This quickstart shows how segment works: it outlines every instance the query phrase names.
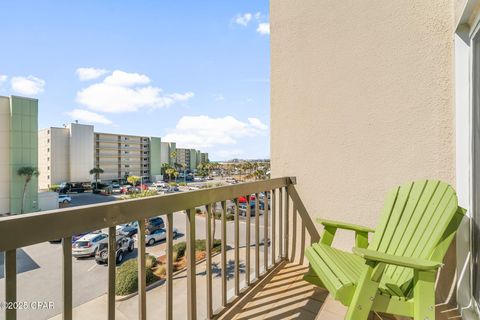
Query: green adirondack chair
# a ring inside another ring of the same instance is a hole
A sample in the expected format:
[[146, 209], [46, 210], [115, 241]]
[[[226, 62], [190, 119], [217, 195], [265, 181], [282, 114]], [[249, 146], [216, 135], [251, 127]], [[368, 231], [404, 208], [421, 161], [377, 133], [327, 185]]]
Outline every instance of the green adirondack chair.
[[[435, 319], [435, 287], [436, 272], [441, 266], [445, 254], [465, 213], [464, 209], [458, 206], [456, 193], [453, 188], [444, 182], [429, 180], [410, 182], [389, 192], [378, 226], [375, 230], [361, 226], [325, 220], [317, 220], [325, 227], [320, 242], [307, 248], [305, 254], [311, 267], [304, 277], [306, 281], [325, 288], [329, 291], [332, 297], [349, 307], [345, 319], [352, 320], [360, 320], [367, 319], [370, 311], [375, 311], [411, 317], [416, 320]], [[331, 247], [337, 229], [351, 230], [355, 232], [355, 246], [350, 253]], [[373, 233], [372, 243], [368, 243], [368, 233]]]

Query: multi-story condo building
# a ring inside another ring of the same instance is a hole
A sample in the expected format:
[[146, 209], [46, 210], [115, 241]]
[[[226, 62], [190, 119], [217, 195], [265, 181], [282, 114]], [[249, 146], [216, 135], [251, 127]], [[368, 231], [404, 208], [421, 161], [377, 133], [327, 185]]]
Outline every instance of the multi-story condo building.
[[[150, 178], [150, 137], [101, 133], [95, 133], [95, 167], [101, 167], [105, 172], [99, 176], [103, 180], [117, 180], [132, 175]], [[157, 150], [159, 155], [160, 150]], [[159, 140], [161, 138], [154, 138]]]
[[185, 166], [186, 170], [195, 171], [200, 163], [204, 162], [208, 162], [208, 153], [202, 153], [200, 150], [181, 148], [176, 148], [176, 163]]
[[[37, 131], [38, 100], [16, 96], [8, 97], [0, 96], [0, 214], [16, 214], [21, 212], [22, 202], [22, 197], [25, 178], [18, 175], [17, 170], [22, 167], [37, 167], [38, 162], [37, 157], [38, 148]], [[38, 179], [34, 176], [27, 186], [24, 204], [24, 213], [38, 211]], [[44, 174], [40, 169], [40, 177]]]
[[174, 142], [161, 142], [161, 163], [167, 163], [172, 166], [175, 164], [176, 160], [176, 143]]
[[208, 153], [206, 153], [200, 152], [200, 163], [205, 163], [209, 162]]
[[[94, 132], [94, 126], [75, 123], [59, 128], [52, 127], [39, 131], [39, 168], [45, 174], [40, 177], [39, 185], [42, 190], [65, 181], [78, 182], [87, 182], [93, 179], [89, 172], [92, 168], [99, 167], [105, 171], [99, 175], [101, 181], [121, 180], [132, 175], [143, 177], [144, 181], [161, 179], [162, 162], [172, 165], [183, 162], [191, 171], [197, 168], [197, 151], [192, 149], [177, 149], [175, 142], [161, 142], [161, 138], [153, 137]], [[179, 155], [182, 160], [179, 162]], [[193, 163], [189, 160], [193, 158]], [[176, 158], [172, 157], [176, 154]]]

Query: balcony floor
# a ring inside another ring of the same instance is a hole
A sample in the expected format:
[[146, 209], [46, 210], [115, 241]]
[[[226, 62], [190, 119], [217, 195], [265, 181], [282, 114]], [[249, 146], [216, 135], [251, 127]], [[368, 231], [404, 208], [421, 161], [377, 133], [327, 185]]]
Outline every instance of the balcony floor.
[[287, 264], [284, 268], [280, 269], [276, 275], [267, 283], [243, 306], [241, 310], [233, 319], [237, 320], [244, 319], [315, 319], [328, 295], [327, 291], [312, 285], [302, 280], [303, 274], [307, 271], [308, 267], [303, 265], [293, 264]]

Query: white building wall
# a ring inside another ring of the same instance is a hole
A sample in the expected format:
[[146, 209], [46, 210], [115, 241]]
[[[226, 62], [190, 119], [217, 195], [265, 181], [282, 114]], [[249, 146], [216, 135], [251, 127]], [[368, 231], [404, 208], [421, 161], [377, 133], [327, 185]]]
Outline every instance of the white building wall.
[[50, 179], [51, 172], [50, 171], [50, 165], [49, 156], [47, 151], [50, 147], [49, 138], [49, 134], [50, 128], [39, 130], [38, 137], [38, 146], [39, 150], [38, 155], [38, 166], [40, 174], [38, 178], [39, 189], [48, 189], [51, 184]]
[[170, 163], [170, 158], [171, 148], [170, 150], [171, 143], [169, 142], [161, 142], [161, 155], [160, 157], [161, 163]]
[[10, 105], [9, 98], [5, 97], [0, 97], [0, 214], [8, 213], [10, 210], [10, 139]]
[[89, 172], [94, 166], [94, 127], [90, 125], [86, 125], [73, 123], [68, 126], [70, 130], [70, 144], [69, 148], [70, 158], [69, 165], [70, 163], [70, 181], [77, 182], [90, 181], [92, 178]]
[[61, 182], [70, 181], [70, 175], [69, 173], [70, 169], [69, 165], [70, 151], [69, 153], [70, 145], [70, 133], [69, 129], [65, 128], [51, 128], [50, 137], [51, 140], [50, 145], [50, 169], [51, 175], [50, 180], [50, 184], [60, 184]]

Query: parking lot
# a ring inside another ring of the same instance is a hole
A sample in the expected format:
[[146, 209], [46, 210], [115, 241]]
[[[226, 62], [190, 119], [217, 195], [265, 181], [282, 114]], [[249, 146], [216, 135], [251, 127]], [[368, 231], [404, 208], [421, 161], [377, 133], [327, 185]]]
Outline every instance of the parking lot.
[[[23, 248], [17, 252], [17, 266], [19, 274], [17, 278], [18, 284], [18, 301], [54, 301], [55, 309], [42, 310], [41, 314], [26, 310], [18, 310], [18, 319], [41, 319], [51, 317], [61, 312], [62, 262], [61, 244], [57, 243], [52, 244], [47, 242]], [[93, 258], [83, 258], [77, 259], [73, 258], [73, 304], [77, 306], [106, 293], [107, 277], [107, 269], [105, 265], [98, 265]], [[105, 196], [88, 193], [71, 194], [72, 200], [70, 207], [89, 204], [102, 203], [116, 200], [117, 196]], [[178, 231], [178, 235], [174, 242], [185, 241], [186, 227], [186, 215], [182, 212], [174, 213], [174, 226]], [[163, 241], [146, 247], [147, 252], [157, 257], [165, 254], [166, 245]], [[196, 216], [196, 239], [205, 239], [205, 217]], [[227, 221], [227, 244], [233, 247], [234, 235], [234, 228], [233, 221]], [[137, 254], [137, 243], [133, 252], [126, 254], [124, 261], [135, 258]], [[240, 235], [245, 235], [246, 224], [241, 216]], [[216, 238], [220, 238], [220, 221], [216, 220]], [[240, 236], [240, 247], [245, 246], [245, 237]], [[4, 288], [4, 281], [3, 274], [0, 274], [0, 286]], [[0, 289], [0, 301], [4, 300], [4, 291]], [[254, 233], [252, 228], [250, 243], [254, 243]], [[3, 254], [0, 260], [0, 270], [3, 270]], [[261, 216], [260, 221], [262, 225], [263, 216]], [[41, 287], [41, 294], [34, 294], [39, 292]], [[253, 228], [253, 224], [249, 227]]]

